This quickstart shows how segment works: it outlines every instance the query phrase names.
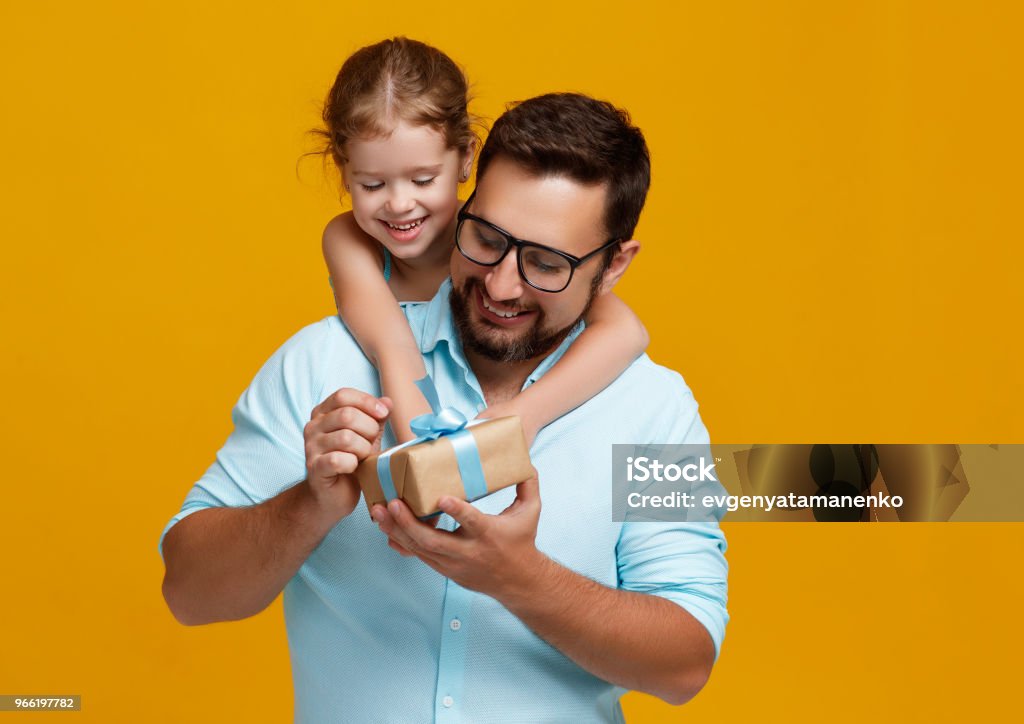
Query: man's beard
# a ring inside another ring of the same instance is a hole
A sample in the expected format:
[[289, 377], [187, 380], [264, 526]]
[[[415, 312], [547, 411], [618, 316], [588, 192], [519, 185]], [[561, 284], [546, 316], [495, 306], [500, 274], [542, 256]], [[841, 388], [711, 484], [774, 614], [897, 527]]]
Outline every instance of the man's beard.
[[492, 338], [475, 327], [470, 320], [470, 310], [471, 298], [483, 284], [479, 280], [470, 276], [460, 288], [452, 287], [449, 298], [454, 321], [463, 345], [467, 349], [493, 361], [511, 363], [527, 361], [550, 352], [561, 343], [587, 314], [597, 290], [597, 285], [592, 286], [587, 302], [581, 314], [570, 325], [555, 331], [544, 330], [544, 311], [536, 310], [537, 317], [533, 325], [526, 333], [510, 338], [506, 337]]

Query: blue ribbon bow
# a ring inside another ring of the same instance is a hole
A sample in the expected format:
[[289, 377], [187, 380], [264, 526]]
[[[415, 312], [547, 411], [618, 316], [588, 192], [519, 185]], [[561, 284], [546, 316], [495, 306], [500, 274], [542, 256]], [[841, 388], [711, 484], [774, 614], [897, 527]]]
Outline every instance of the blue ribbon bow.
[[464, 414], [453, 408], [442, 408], [435, 386], [428, 375], [415, 383], [430, 405], [433, 412], [418, 416], [410, 422], [410, 429], [417, 435], [415, 439], [392, 448], [380, 455], [377, 460], [377, 472], [383, 493], [388, 502], [398, 497], [391, 473], [390, 463], [392, 455], [400, 449], [442, 437], [447, 438], [454, 448], [457, 462], [467, 500], [474, 500], [487, 494], [488, 490], [475, 440], [467, 428], [471, 426]]

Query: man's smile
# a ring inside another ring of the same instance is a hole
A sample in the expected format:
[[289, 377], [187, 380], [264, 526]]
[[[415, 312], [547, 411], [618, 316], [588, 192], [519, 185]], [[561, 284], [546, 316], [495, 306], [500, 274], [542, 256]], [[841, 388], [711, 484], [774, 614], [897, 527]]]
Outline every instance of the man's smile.
[[506, 309], [499, 303], [488, 298], [481, 284], [477, 289], [477, 295], [478, 307], [484, 320], [503, 327], [517, 327], [532, 319], [536, 312], [522, 309]]

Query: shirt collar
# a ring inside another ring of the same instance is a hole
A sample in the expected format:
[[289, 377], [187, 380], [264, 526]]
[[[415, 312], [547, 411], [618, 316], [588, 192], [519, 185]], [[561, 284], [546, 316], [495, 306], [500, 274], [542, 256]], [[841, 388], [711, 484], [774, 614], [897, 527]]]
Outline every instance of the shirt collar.
[[441, 341], [448, 342], [450, 348], [456, 347], [461, 348], [451, 312], [449, 298], [452, 287], [450, 278], [445, 278], [434, 297], [429, 301], [420, 339], [420, 350], [422, 354], [427, 354], [433, 351]]
[[[471, 371], [464, 356], [460, 339], [453, 320], [449, 298], [452, 287], [451, 281], [448, 277], [440, 286], [437, 293], [429, 302], [420, 337], [420, 351], [425, 355], [434, 351], [441, 342], [446, 342], [451, 356], [466, 370]], [[567, 337], [558, 347], [542, 360], [527, 378], [524, 388], [535, 382], [557, 362], [576, 338], [583, 330], [585, 325], [582, 321], [575, 326]]]

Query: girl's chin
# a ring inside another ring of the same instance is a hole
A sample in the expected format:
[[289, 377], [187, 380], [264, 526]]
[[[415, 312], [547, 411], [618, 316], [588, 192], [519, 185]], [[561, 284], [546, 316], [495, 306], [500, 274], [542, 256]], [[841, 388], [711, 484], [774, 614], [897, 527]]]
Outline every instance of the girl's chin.
[[404, 260], [416, 259], [422, 256], [427, 252], [429, 245], [421, 243], [402, 245], [391, 243], [383, 244], [393, 258]]

